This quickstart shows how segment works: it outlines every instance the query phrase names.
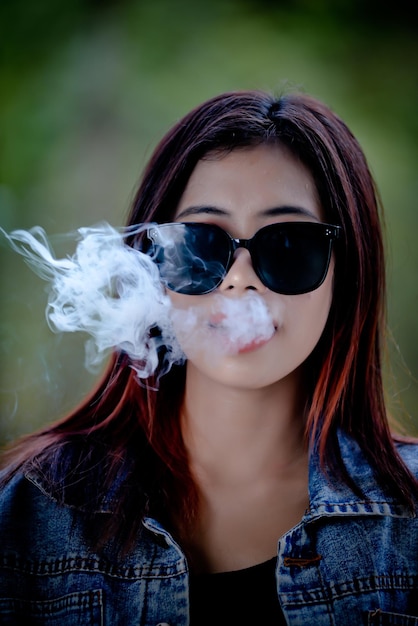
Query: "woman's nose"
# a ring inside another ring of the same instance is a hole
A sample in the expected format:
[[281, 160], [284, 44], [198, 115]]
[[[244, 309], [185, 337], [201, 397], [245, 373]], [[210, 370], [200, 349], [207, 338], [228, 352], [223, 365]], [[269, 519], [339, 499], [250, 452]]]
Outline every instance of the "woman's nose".
[[228, 272], [219, 287], [220, 290], [226, 292], [242, 293], [248, 290], [255, 290], [261, 293], [267, 290], [267, 289], [257, 275], [253, 267], [251, 257], [248, 250], [243, 248], [239, 248], [235, 251], [233, 262]]

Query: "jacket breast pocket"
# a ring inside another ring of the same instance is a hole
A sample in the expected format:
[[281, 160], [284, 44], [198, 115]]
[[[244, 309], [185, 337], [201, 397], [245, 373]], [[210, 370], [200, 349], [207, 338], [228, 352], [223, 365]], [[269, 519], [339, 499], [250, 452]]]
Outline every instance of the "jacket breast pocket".
[[22, 623], [26, 626], [103, 626], [103, 595], [102, 590], [93, 590], [95, 591], [77, 592], [45, 601], [31, 600], [12, 598], [0, 598], [0, 622], [2, 626], [15, 626]]
[[382, 611], [379, 609], [368, 612], [368, 617], [367, 626], [418, 626], [418, 617], [410, 616], [402, 614], [395, 613]]

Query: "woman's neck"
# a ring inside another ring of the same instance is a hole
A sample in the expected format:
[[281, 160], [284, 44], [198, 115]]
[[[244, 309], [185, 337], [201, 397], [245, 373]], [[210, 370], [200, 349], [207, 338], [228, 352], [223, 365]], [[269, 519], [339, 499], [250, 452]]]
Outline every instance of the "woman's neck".
[[300, 392], [300, 374], [296, 373], [274, 385], [261, 389], [248, 389], [225, 387], [217, 382], [202, 376], [192, 366], [187, 371], [185, 397], [182, 415], [182, 430], [192, 469], [198, 483], [209, 481], [247, 481], [265, 475], [292, 471], [293, 464], [306, 454], [304, 442], [304, 402]]

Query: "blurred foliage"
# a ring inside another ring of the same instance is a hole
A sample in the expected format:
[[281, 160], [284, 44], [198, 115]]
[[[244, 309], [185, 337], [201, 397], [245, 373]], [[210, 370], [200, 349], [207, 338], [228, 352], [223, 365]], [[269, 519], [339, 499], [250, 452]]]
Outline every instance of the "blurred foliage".
[[[289, 89], [301, 89], [324, 100], [347, 121], [366, 152], [386, 209], [388, 249], [390, 362], [386, 370], [388, 406], [411, 432], [418, 432], [418, 371], [417, 286], [418, 248], [414, 240], [418, 225], [416, 199], [418, 190], [417, 163], [418, 48], [417, 25], [412, 1], [383, 5], [375, 0], [232, 0], [205, 2], [186, 0], [64, 0], [58, 3], [53, 0], [4, 0], [0, 5], [0, 43], [3, 62], [0, 68], [0, 225], [5, 231], [41, 225], [52, 238], [59, 254], [67, 253], [68, 241], [57, 236], [105, 220], [116, 226], [124, 223], [130, 201], [142, 169], [153, 147], [166, 130], [193, 106], [220, 91], [260, 87], [277, 93]], [[7, 246], [1, 245], [1, 317], [0, 440], [5, 441], [55, 419], [75, 406], [96, 381], [98, 374], [84, 369], [84, 336], [54, 336], [46, 324], [44, 311], [48, 296], [44, 285]]]

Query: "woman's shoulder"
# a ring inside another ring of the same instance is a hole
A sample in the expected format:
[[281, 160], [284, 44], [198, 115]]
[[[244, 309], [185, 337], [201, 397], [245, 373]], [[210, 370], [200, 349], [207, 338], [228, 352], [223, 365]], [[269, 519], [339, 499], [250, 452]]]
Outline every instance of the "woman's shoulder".
[[22, 469], [15, 470], [12, 466], [5, 466], [0, 471], [0, 507], [2, 507], [8, 503], [26, 496], [24, 494], [28, 486], [28, 482]]
[[0, 471], [0, 553], [4, 552], [24, 555], [24, 545], [34, 558], [40, 558], [46, 554], [59, 554], [62, 547], [62, 537], [66, 537], [69, 544], [77, 551], [91, 541], [96, 545], [107, 522], [113, 518], [112, 514], [118, 508], [121, 485], [128, 480], [127, 473], [108, 477], [104, 460], [98, 450], [95, 458], [91, 454], [80, 453], [79, 445], [71, 445], [64, 451], [45, 451], [44, 456], [30, 458], [18, 468], [10, 465]]
[[7, 466], [0, 470], [0, 518], [5, 519], [1, 514], [7, 511], [11, 513], [15, 510], [19, 512], [28, 507], [32, 510], [38, 505], [44, 509], [48, 500], [52, 503], [57, 503], [59, 499], [54, 492], [53, 487], [49, 484], [46, 476], [43, 472], [42, 466], [35, 468], [28, 463], [16, 468], [12, 466]]
[[36, 500], [40, 497], [64, 506], [82, 510], [87, 507], [91, 509], [92, 505], [100, 509], [108, 498], [110, 489], [106, 479], [107, 476], [105, 454], [95, 446], [81, 446], [76, 441], [48, 450], [44, 450], [41, 454], [27, 459], [17, 471], [9, 467], [3, 470], [0, 480], [2, 486], [1, 499], [32, 499]]
[[418, 478], [418, 438], [410, 436], [404, 436], [395, 434], [393, 437], [395, 447], [398, 453], [411, 472]]
[[[13, 472], [10, 468], [5, 468], [0, 473], [0, 532], [2, 548], [14, 546], [17, 550], [18, 544], [22, 537], [29, 536], [35, 537], [39, 529], [45, 529], [52, 523], [56, 524], [59, 516], [63, 521], [66, 514], [57, 516], [56, 511], [57, 503], [32, 481], [30, 476], [22, 469]], [[68, 518], [66, 526], [71, 526]]]
[[17, 470], [11, 464], [0, 472], [0, 498], [4, 501], [11, 498], [28, 498], [31, 493], [33, 497], [41, 495], [58, 504], [90, 513], [113, 513], [115, 505], [125, 493], [131, 490], [135, 491], [137, 506], [141, 507], [141, 495], [145, 498], [141, 479], [145, 475], [144, 468], [138, 468], [135, 456], [129, 448], [115, 451], [110, 443], [91, 436], [67, 438], [46, 447], [29, 456], [22, 462]]

